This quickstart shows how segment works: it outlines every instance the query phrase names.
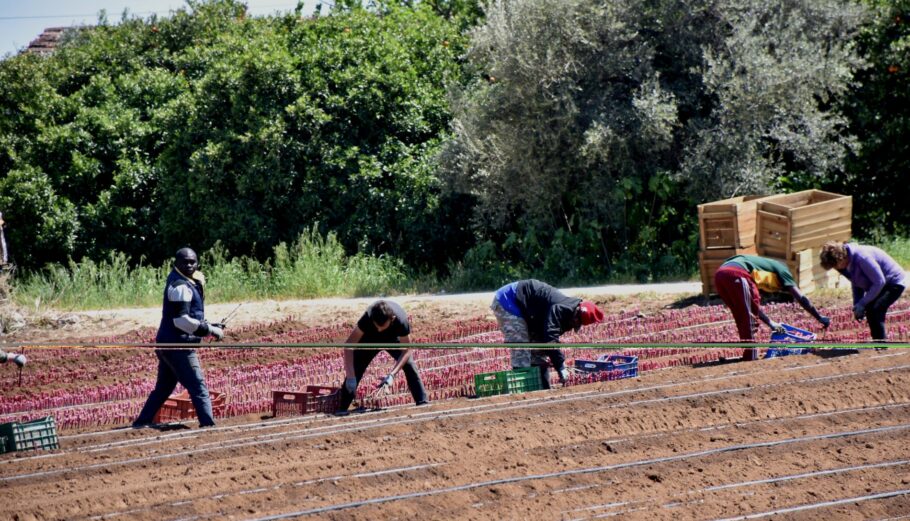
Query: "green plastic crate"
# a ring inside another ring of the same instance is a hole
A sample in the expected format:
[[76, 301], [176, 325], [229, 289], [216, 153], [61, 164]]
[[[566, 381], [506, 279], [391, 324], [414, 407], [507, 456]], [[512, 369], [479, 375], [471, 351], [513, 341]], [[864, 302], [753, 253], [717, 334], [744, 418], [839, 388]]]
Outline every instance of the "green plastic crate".
[[538, 367], [530, 367], [528, 368], [517, 368], [512, 370], [487, 373], [476, 374], [474, 378], [475, 382], [475, 395], [481, 397], [505, 394], [516, 394], [541, 389], [540, 371]]
[[4, 437], [6, 441], [5, 446], [7, 452], [43, 449], [58, 449], [58, 440], [54, 418], [50, 416], [45, 418], [23, 423], [8, 423], [0, 425], [0, 437]]
[[535, 366], [526, 368], [517, 368], [507, 372], [507, 377], [509, 392], [515, 394], [532, 391], [540, 390], [542, 387], [540, 368]]
[[7, 437], [5, 436], [0, 436], [0, 454], [4, 454], [8, 451], [7, 446]]
[[482, 373], [474, 375], [475, 389], [475, 394], [479, 397], [483, 397], [509, 393], [508, 392], [507, 375], [508, 371], [498, 371], [500, 372]]

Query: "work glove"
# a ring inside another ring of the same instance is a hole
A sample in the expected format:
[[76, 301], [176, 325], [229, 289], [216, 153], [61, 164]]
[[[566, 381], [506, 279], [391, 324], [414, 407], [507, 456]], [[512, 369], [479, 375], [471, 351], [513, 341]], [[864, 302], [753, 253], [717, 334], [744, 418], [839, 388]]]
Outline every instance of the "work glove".
[[773, 333], [784, 334], [785, 332], [783, 325], [772, 320], [769, 322], [769, 326]]
[[561, 384], [565, 385], [568, 380], [569, 376], [569, 372], [567, 368], [564, 367], [560, 369], [559, 368], [558, 373], [559, 379]]
[[824, 316], [820, 316], [819, 321], [822, 324], [823, 328], [828, 329], [830, 326], [831, 321], [829, 317]]
[[394, 379], [394, 375], [393, 374], [389, 374], [388, 376], [383, 379], [379, 386], [380, 388], [383, 387], [391, 387], [393, 383]]
[[224, 331], [222, 327], [218, 327], [218, 325], [213, 324], [209, 324], [209, 335], [213, 336], [217, 340], [222, 340], [224, 336]]
[[357, 379], [354, 377], [347, 377], [344, 382], [344, 386], [347, 391], [352, 394], [356, 391], [358, 383]]
[[24, 367], [26, 365], [27, 359], [24, 354], [17, 354], [12, 357], [12, 361], [20, 368]]
[[862, 321], [865, 317], [865, 306], [859, 303], [854, 306], [853, 310], [854, 318], [858, 321]]

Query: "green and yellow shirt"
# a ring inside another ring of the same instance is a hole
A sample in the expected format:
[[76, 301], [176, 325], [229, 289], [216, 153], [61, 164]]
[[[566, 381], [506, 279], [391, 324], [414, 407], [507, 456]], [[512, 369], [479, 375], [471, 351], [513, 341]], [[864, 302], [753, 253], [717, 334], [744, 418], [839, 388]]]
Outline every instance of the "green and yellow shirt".
[[742, 268], [749, 272], [760, 290], [768, 292], [777, 292], [787, 288], [796, 286], [796, 282], [788, 267], [781, 262], [768, 258], [751, 255], [737, 255], [726, 260], [722, 266], [732, 265]]

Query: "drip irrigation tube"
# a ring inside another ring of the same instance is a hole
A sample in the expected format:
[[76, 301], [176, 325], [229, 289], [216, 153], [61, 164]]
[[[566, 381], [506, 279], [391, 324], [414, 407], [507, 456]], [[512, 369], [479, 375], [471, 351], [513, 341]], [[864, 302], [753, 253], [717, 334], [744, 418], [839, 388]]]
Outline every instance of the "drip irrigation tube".
[[[910, 423], [892, 426], [800, 437], [774, 441], [735, 445], [678, 455], [616, 464], [525, 476], [519, 476], [473, 483], [437, 489], [324, 506], [310, 509], [249, 519], [248, 521], [275, 521], [344, 510], [365, 506], [419, 498], [495, 486], [547, 479], [596, 473], [692, 459], [730, 452], [759, 448], [774, 447], [796, 443], [893, 432], [910, 429]], [[765, 515], [771, 515], [791, 511], [785, 509]], [[723, 521], [731, 521], [750, 518], [743, 517]], [[910, 493], [902, 490], [901, 494]]]
[[719, 519], [714, 521], [740, 521], [772, 516], [776, 515], [810, 510], [852, 503], [856, 503], [873, 500], [885, 499], [907, 495], [910, 495], [910, 489], [897, 490], [868, 495], [821, 502], [796, 506], [770, 511], [729, 518]]
[[380, 476], [397, 473], [401, 473], [438, 467], [443, 464], [425, 464], [385, 469], [377, 471], [359, 473], [350, 475], [320, 478], [286, 484], [280, 484], [269, 487], [264, 487], [200, 497], [188, 500], [183, 500], [127, 510], [88, 517], [89, 521], [94, 521], [149, 511], [160, 508], [185, 505], [197, 500], [216, 500], [235, 495], [241, 495], [278, 490], [282, 488], [299, 487], [329, 481], [339, 481], [349, 479], [357, 479]]
[[[910, 464], [910, 460], [904, 459], [861, 465], [836, 468], [770, 478], [717, 485], [696, 490], [691, 490], [672, 496], [677, 498], [689, 495], [766, 484], [774, 484], [803, 479], [826, 476], [858, 471], [893, 467], [906, 465]], [[653, 498], [644, 500], [617, 502], [599, 505], [595, 505], [563, 511], [564, 514], [608, 509], [625, 506], [640, 505], [657, 502]], [[594, 515], [593, 519], [626, 514], [634, 510], [622, 510], [624, 511], [611, 512], [605, 515]], [[679, 499], [665, 503], [660, 506], [667, 508], [680, 504]], [[576, 518], [571, 521], [581, 521], [588, 518]], [[601, 485], [593, 485], [589, 488], [596, 488]]]
[[[694, 383], [694, 380], [680, 383], [662, 384], [643, 388], [608, 392], [591, 391], [562, 397], [528, 399], [520, 403], [495, 403], [436, 412], [431, 411], [413, 414], [406, 418], [394, 418], [387, 421], [380, 419], [330, 425], [262, 436], [256, 436], [232, 440], [228, 442], [214, 442], [200, 448], [152, 456], [99, 463], [73, 468], [50, 470], [4, 477], [0, 477], [0, 482], [7, 482], [36, 477], [83, 471], [111, 466], [161, 460], [225, 449], [243, 447], [267, 443], [283, 442], [357, 431], [372, 428], [420, 423], [441, 418], [454, 418], [469, 415], [522, 409], [620, 395], [643, 391], [658, 390]], [[610, 405], [611, 408], [656, 403], [759, 390], [788, 385], [856, 376], [910, 368], [909, 364], [895, 367], [874, 369], [869, 371], [845, 373], [838, 375], [811, 378], [802, 380], [748, 387], [738, 387], [676, 396], [652, 398]], [[749, 376], [767, 371], [757, 371], [752, 373], [727, 375], [715, 378], [697, 380], [701, 382], [722, 381], [741, 376]], [[11, 463], [25, 459], [6, 460]]]

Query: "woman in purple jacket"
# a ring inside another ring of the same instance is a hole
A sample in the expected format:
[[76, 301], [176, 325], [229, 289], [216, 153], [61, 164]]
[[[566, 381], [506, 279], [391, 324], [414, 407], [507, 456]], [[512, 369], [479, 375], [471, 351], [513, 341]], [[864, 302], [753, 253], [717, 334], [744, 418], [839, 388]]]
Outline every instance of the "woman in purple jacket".
[[856, 320], [867, 319], [873, 340], [886, 340], [885, 318], [888, 308], [900, 297], [907, 285], [907, 277], [902, 268], [886, 253], [877, 247], [860, 245], [853, 243], [827, 242], [820, 251], [820, 263], [824, 269], [836, 269], [851, 282], [853, 295], [853, 312]]

